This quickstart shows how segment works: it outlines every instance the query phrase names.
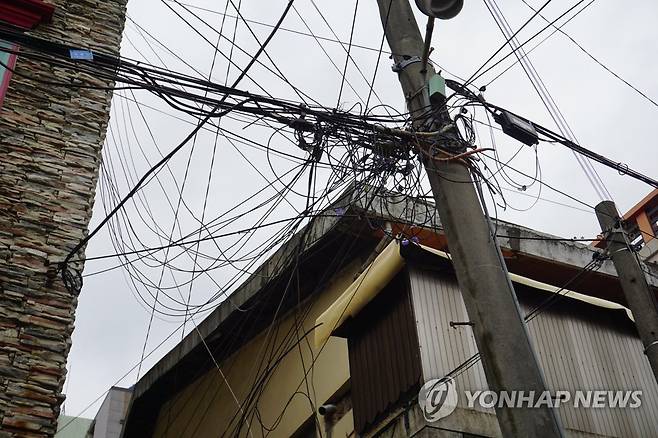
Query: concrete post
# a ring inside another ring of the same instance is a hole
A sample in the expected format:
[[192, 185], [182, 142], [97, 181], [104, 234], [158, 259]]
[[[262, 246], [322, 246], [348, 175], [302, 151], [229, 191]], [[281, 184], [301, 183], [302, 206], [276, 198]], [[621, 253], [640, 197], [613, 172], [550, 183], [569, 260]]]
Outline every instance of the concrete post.
[[630, 247], [615, 205], [612, 201], [603, 201], [596, 206], [595, 211], [602, 230], [607, 243], [607, 250], [615, 266], [627, 303], [633, 314], [638, 332], [645, 347], [645, 351], [656, 379], [658, 382], [658, 306], [656, 298], [647, 281], [638, 259]]
[[[504, 261], [483, 212], [468, 168], [457, 161], [440, 161], [427, 158], [424, 162], [452, 259], [469, 317], [474, 324], [473, 330], [491, 391], [518, 390], [541, 392], [546, 390], [545, 382], [527, 332]], [[421, 62], [407, 62], [415, 57], [422, 58], [424, 43], [408, 0], [377, 0], [388, 43], [394, 55], [394, 62], [403, 67], [398, 74], [410, 113], [417, 116], [426, 113], [431, 106], [426, 88], [428, 79], [436, 73], [430, 64], [425, 73]], [[544, 407], [535, 409], [506, 407], [495, 409], [504, 437], [562, 437], [562, 428], [552, 408]], [[443, 127], [449, 121], [444, 118], [433, 129]], [[416, 118], [415, 125], [421, 127]]]

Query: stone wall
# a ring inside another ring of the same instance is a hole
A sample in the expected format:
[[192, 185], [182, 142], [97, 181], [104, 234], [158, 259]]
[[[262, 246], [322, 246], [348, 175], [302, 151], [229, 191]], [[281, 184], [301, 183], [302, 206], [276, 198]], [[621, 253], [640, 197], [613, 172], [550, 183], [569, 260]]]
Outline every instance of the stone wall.
[[[86, 233], [91, 214], [101, 157], [101, 150], [109, 118], [110, 92], [86, 89], [74, 90], [68, 88], [41, 84], [39, 80], [69, 82], [77, 76], [75, 72], [19, 57], [0, 116], [0, 437], [38, 437], [55, 435], [56, 423], [63, 397], [61, 393], [66, 373], [66, 360], [71, 344], [77, 297], [67, 291], [56, 272], [57, 266]], [[41, 24], [32, 34], [42, 38], [116, 54], [119, 48], [127, 0], [45, 0], [57, 7], [51, 24]], [[111, 84], [96, 82], [104, 87]]]

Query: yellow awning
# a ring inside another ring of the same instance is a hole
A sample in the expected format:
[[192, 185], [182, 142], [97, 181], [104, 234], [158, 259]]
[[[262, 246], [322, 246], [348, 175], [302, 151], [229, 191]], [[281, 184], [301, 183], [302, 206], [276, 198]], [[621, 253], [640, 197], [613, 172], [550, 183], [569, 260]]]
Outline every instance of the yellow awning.
[[316, 319], [316, 325], [319, 324], [315, 331], [315, 342], [317, 347], [322, 346], [335, 330], [349, 318], [355, 316], [387, 285], [402, 268], [405, 262], [400, 253], [399, 247], [396, 241], [392, 241], [358, 277], [332, 305]]
[[[400, 252], [398, 241], [392, 241], [359, 276], [331, 306], [316, 319], [315, 342], [317, 348], [323, 345], [336, 329], [342, 325], [348, 318], [356, 316], [393, 278], [405, 266], [405, 261]], [[617, 303], [594, 297], [534, 280], [514, 273], [509, 273], [510, 278], [513, 282], [525, 285], [534, 289], [551, 293], [555, 293], [602, 308], [617, 310], [624, 310], [629, 318], [634, 321], [633, 315], [629, 309]], [[451, 255], [443, 251], [420, 245], [423, 250], [449, 260]]]
[[[558, 293], [562, 296], [566, 296], [573, 299], [593, 305], [598, 307], [615, 310], [624, 310], [630, 320], [635, 321], [631, 311], [624, 306], [614, 302], [591, 296], [580, 293], [567, 289], [562, 288], [538, 281], [519, 275], [513, 273], [509, 273], [510, 279], [516, 283], [525, 285], [537, 290], [540, 290], [552, 293]], [[421, 245], [423, 249], [446, 259], [450, 259], [450, 255], [445, 252]]]

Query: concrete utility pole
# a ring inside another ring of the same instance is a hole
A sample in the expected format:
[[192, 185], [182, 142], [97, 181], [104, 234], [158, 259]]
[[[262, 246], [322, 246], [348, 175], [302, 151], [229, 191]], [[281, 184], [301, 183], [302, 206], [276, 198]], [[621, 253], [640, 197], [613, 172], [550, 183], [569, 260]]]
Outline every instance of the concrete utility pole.
[[627, 303], [633, 314], [637, 328], [656, 380], [658, 382], [658, 307], [656, 298], [652, 291], [636, 256], [630, 248], [615, 205], [612, 201], [603, 201], [597, 205], [595, 209], [597, 217], [602, 229], [604, 238], [606, 238], [608, 252], [615, 266]]
[[[481, 356], [490, 390], [519, 390], [540, 392], [546, 390], [544, 379], [519, 310], [517, 299], [501, 254], [481, 206], [468, 168], [458, 161], [442, 161], [426, 158], [424, 162], [447, 241], [468, 314], [473, 326], [476, 343]], [[426, 114], [430, 104], [427, 88], [428, 80], [436, 73], [430, 64], [424, 73], [421, 61], [424, 43], [408, 0], [377, 0], [387, 40], [392, 51], [409, 112], [413, 115]], [[497, 408], [496, 412], [503, 437], [563, 437], [562, 428], [552, 408], [535, 408]], [[446, 117], [436, 121], [432, 129], [440, 128], [451, 122]], [[423, 124], [416, 120], [413, 124], [421, 130]]]

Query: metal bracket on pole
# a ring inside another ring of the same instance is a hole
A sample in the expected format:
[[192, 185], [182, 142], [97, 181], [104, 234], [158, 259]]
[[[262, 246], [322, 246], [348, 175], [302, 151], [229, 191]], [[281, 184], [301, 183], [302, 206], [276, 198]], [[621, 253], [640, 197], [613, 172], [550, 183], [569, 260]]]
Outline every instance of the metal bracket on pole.
[[408, 66], [410, 65], [418, 62], [422, 62], [421, 58], [418, 56], [404, 56], [404, 57], [400, 62], [396, 63], [391, 67], [394, 72], [398, 73], [402, 71]]
[[459, 326], [474, 326], [474, 323], [469, 321], [467, 322], [460, 322], [450, 321], [449, 324], [451, 328], [455, 329]]

